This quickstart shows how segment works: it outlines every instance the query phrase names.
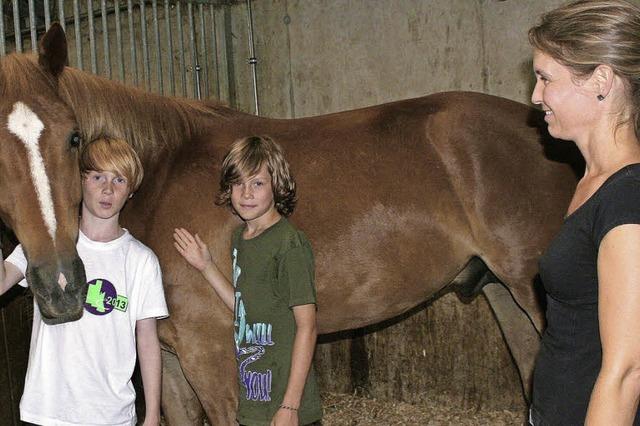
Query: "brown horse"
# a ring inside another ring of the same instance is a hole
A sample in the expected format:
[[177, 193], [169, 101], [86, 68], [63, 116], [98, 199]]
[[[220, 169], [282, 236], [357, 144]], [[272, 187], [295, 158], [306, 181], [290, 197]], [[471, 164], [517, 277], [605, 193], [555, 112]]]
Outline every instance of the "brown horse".
[[[223, 267], [229, 270], [229, 235], [238, 222], [230, 213], [213, 205], [221, 159], [232, 140], [251, 134], [268, 134], [283, 145], [298, 180], [300, 201], [293, 220], [307, 233], [314, 245], [317, 265], [318, 318], [320, 333], [360, 327], [396, 316], [441, 292], [449, 283], [472, 284], [501, 280], [540, 331], [544, 320], [532, 284], [537, 271], [537, 259], [560, 223], [576, 181], [570, 166], [545, 158], [540, 130], [532, 123], [540, 118], [532, 109], [508, 100], [475, 93], [446, 93], [325, 116], [293, 120], [275, 120], [248, 115], [211, 103], [156, 96], [63, 66], [66, 60], [66, 42], [60, 26], [54, 25], [42, 39], [39, 56], [11, 55], [0, 61], [0, 214], [23, 243], [32, 269], [44, 268], [39, 281], [30, 276], [37, 296], [41, 286], [55, 287], [64, 265], [79, 263], [73, 249], [76, 236], [79, 180], [73, 136], [78, 130], [85, 141], [103, 135], [127, 138], [139, 153], [145, 168], [144, 184], [125, 210], [124, 220], [129, 229], [156, 252], [161, 261], [171, 317], [160, 324], [162, 342], [178, 356], [180, 369], [170, 367], [175, 359], [167, 358], [163, 407], [170, 422], [181, 424], [194, 420], [197, 412], [179, 412], [178, 405], [203, 406], [212, 424], [231, 424], [234, 416], [236, 387], [231, 315], [205, 282], [175, 253], [171, 243], [172, 230], [179, 225], [199, 232]], [[29, 173], [30, 154], [5, 124], [19, 103], [27, 107], [43, 127], [37, 142], [50, 185], [57, 226], [55, 235], [49, 232]], [[52, 300], [39, 296], [39, 307], [48, 310]], [[189, 384], [175, 380], [181, 367]]]

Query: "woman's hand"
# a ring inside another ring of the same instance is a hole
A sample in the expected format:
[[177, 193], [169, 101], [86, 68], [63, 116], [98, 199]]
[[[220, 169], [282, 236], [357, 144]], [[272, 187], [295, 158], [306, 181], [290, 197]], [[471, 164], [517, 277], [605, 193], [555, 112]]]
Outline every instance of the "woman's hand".
[[298, 416], [297, 411], [283, 408], [279, 408], [271, 421], [270, 426], [298, 426]]
[[212, 257], [207, 246], [196, 233], [194, 238], [194, 236], [184, 228], [176, 228], [173, 235], [174, 239], [174, 245], [176, 249], [185, 259], [189, 264], [201, 272], [203, 271], [212, 264]]

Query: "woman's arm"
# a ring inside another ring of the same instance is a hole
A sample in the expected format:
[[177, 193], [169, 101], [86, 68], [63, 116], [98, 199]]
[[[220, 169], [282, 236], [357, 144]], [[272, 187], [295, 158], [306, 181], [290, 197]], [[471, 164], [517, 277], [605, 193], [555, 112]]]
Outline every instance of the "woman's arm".
[[636, 414], [640, 393], [640, 225], [628, 224], [616, 227], [607, 233], [600, 245], [598, 259], [598, 277], [599, 287], [598, 302], [600, 334], [602, 346], [602, 366], [592, 393], [585, 425], [632, 425]]
[[316, 304], [307, 304], [292, 307], [296, 324], [296, 332], [292, 349], [292, 357], [290, 374], [283, 400], [281, 405], [290, 408], [280, 408], [276, 413], [271, 423], [273, 426], [288, 425], [298, 425], [298, 420], [297, 409], [299, 408], [307, 377], [312, 363], [317, 335], [316, 316]]
[[216, 292], [228, 308], [233, 312], [235, 301], [235, 291], [232, 285], [224, 275], [220, 271], [217, 266], [213, 261], [211, 254], [206, 245], [197, 234], [193, 235], [183, 228], [176, 228], [174, 231], [174, 245], [176, 249], [185, 259], [191, 265], [199, 271]]
[[145, 403], [145, 415], [144, 426], [156, 426], [160, 424], [161, 373], [161, 357], [159, 340], [158, 338], [155, 318], [148, 318], [136, 321], [137, 350], [143, 384]]
[[[24, 278], [24, 276], [16, 266], [9, 262], [1, 261], [0, 264], [0, 295], [4, 294], [7, 291], [14, 285]], [[2, 252], [0, 249], [0, 259], [2, 259]]]

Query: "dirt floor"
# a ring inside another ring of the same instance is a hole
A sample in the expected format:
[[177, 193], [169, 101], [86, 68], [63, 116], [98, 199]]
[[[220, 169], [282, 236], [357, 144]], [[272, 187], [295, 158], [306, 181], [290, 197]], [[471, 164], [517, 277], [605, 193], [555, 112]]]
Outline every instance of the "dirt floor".
[[525, 419], [525, 407], [521, 411], [474, 409], [462, 409], [452, 404], [447, 404], [446, 397], [442, 397], [416, 405], [401, 402], [379, 401], [375, 399], [343, 394], [323, 393], [324, 417], [323, 426], [342, 426], [363, 425], [380, 426], [405, 425], [446, 426], [450, 425], [463, 426], [479, 425], [502, 426], [523, 426]]

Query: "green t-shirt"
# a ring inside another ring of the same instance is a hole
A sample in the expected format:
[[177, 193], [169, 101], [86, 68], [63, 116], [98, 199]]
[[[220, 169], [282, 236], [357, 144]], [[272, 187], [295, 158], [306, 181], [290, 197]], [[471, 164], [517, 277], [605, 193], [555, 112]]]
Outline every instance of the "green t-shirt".
[[[242, 239], [243, 225], [233, 233], [232, 244], [233, 282], [235, 287], [234, 332], [240, 384], [238, 422], [248, 425], [268, 425], [281, 404], [287, 386], [291, 364], [291, 355], [296, 329], [292, 306], [316, 303], [314, 279], [314, 262], [311, 247], [305, 235], [293, 227], [286, 219], [282, 219], [256, 237], [248, 240]], [[322, 416], [321, 404], [313, 365], [308, 376], [298, 413], [300, 425], [318, 421]]]

